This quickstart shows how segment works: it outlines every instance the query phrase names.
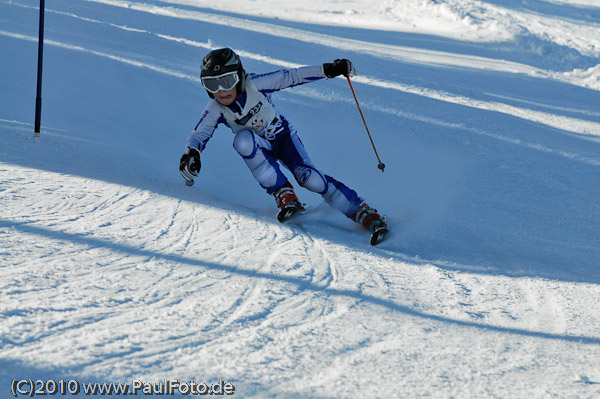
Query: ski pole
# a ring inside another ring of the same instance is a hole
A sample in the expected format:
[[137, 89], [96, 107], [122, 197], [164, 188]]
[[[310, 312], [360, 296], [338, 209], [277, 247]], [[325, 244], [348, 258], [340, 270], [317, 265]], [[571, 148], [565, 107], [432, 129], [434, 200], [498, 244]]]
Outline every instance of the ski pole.
[[374, 150], [376, 156], [378, 160], [378, 167], [383, 173], [385, 166], [385, 165], [381, 160], [378, 153], [376, 148], [372, 137], [361, 109], [352, 84], [349, 76], [347, 76], [347, 79], [349, 84], [355, 100], [359, 111], [363, 121], [365, 127], [369, 137]]

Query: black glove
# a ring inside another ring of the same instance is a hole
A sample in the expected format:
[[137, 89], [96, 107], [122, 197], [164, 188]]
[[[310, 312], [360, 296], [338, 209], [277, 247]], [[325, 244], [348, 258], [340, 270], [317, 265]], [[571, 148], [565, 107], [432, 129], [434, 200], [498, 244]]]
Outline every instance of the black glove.
[[344, 75], [346, 77], [351, 77], [356, 75], [356, 72], [352, 63], [347, 59], [337, 59], [332, 63], [327, 63], [323, 64], [323, 71], [327, 78], [333, 78], [340, 75]]
[[181, 174], [186, 181], [187, 182], [193, 182], [194, 177], [197, 177], [201, 167], [200, 155], [200, 151], [196, 148], [188, 147], [186, 151], [182, 156], [180, 160], [180, 164], [179, 169]]

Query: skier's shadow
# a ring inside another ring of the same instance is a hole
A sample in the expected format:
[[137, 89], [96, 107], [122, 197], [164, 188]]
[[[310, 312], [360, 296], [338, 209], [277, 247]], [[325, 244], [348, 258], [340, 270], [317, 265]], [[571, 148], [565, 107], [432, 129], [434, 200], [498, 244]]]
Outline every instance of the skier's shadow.
[[295, 285], [302, 291], [310, 291], [333, 297], [347, 297], [368, 303], [410, 316], [458, 326], [527, 337], [538, 338], [583, 344], [600, 345], [600, 337], [595, 337], [580, 335], [564, 335], [514, 328], [497, 326], [469, 321], [459, 320], [432, 314], [425, 313], [403, 305], [398, 304], [391, 300], [366, 294], [353, 290], [324, 287], [297, 277], [261, 272], [254, 269], [245, 269], [234, 266], [203, 261], [171, 254], [166, 254], [145, 249], [137, 248], [83, 235], [63, 232], [4, 219], [0, 219], [0, 228], [10, 228], [26, 234], [30, 234], [56, 240], [71, 242], [92, 247], [103, 247], [114, 251], [141, 257], [161, 259], [166, 261], [179, 263], [211, 270], [223, 271], [232, 274], [257, 279], [267, 280]]

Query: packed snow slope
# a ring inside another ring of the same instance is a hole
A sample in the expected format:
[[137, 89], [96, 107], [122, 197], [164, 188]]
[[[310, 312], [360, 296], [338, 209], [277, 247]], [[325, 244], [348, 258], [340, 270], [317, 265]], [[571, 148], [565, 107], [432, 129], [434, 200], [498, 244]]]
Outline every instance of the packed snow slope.
[[[35, 0], [0, 0], [0, 397], [10, 397], [13, 379], [154, 384], [166, 380], [213, 384], [221, 380], [235, 386], [235, 398], [600, 398], [600, 4], [594, 0], [472, 0], [336, 1], [66, 0], [47, 1], [44, 58], [42, 133], [33, 138], [39, 1]], [[236, 49], [248, 71], [261, 72], [350, 58], [359, 73], [353, 83], [386, 171], [382, 174], [345, 78], [325, 80], [275, 93], [274, 102], [296, 128], [317, 166], [354, 188], [387, 217], [392, 233], [378, 248], [369, 246], [367, 233], [305, 189], [297, 193], [313, 209], [294, 223], [279, 225], [274, 201], [259, 187], [231, 145], [233, 134], [220, 126], [204, 153], [202, 171], [194, 187], [186, 187], [177, 169], [186, 138], [199, 119], [208, 97], [198, 81], [199, 62], [208, 50], [225, 46]]]

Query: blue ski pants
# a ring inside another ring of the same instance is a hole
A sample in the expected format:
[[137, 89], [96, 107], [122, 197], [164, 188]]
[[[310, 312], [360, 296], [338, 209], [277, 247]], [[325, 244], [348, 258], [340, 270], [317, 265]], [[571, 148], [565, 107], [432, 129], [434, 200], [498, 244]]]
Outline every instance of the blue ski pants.
[[324, 174], [315, 167], [295, 130], [280, 134], [272, 142], [248, 130], [242, 130], [236, 134], [233, 143], [235, 149], [243, 159], [257, 181], [270, 194], [274, 193], [285, 184], [288, 180], [280, 169], [279, 162], [285, 166], [294, 176], [299, 185], [313, 192], [320, 194], [328, 204], [350, 218], [354, 215], [362, 200], [354, 190], [330, 176]]

